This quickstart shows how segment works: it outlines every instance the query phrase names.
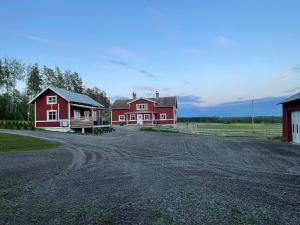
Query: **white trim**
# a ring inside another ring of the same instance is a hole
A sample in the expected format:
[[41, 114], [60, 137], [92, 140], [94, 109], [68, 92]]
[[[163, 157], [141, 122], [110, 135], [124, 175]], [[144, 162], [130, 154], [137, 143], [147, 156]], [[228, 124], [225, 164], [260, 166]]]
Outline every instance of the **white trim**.
[[[167, 113], [160, 113], [159, 121], [160, 120], [168, 120], [167, 117]], [[162, 118], [162, 115], [165, 115], [165, 118]], [[171, 120], [171, 119], [170, 118], [170, 120]], [[174, 120], [174, 119], [173, 118], [173, 120]]]
[[[136, 109], [137, 111], [148, 110], [148, 104], [146, 103], [142, 103], [140, 104], [136, 104]], [[144, 108], [141, 108], [141, 106], [144, 106]]]
[[[147, 113], [145, 114], [143, 114], [143, 120], [146, 121], [151, 121], [151, 116], [150, 115], [152, 114], [148, 113], [150, 114]], [[147, 115], [149, 116], [149, 119], [145, 119], [146, 114]]]
[[[58, 120], [57, 114], [57, 110], [46, 110], [46, 117], [47, 115], [46, 119], [47, 117], [47, 122], [57, 122]], [[49, 120], [49, 112], [55, 112], [56, 113], [55, 116], [56, 114], [56, 119], [54, 120]]]
[[[136, 121], [136, 114], [132, 113], [130, 114], [129, 115], [129, 121]], [[131, 119], [132, 114], [134, 117], [134, 119]]]
[[[50, 96], [46, 96], [47, 101], [47, 105], [57, 104], [57, 94], [56, 96], [52, 95]], [[49, 100], [49, 98], [55, 98], [55, 102], [50, 103]]]
[[136, 101], [141, 100], [145, 100], [150, 101], [155, 103], [156, 102], [150, 99], [144, 98], [140, 98], [127, 102], [127, 104], [129, 104]]
[[[123, 122], [126, 121], [126, 116], [124, 115], [119, 115], [119, 117], [119, 122]], [[124, 119], [121, 119], [120, 117], [124, 117]]]

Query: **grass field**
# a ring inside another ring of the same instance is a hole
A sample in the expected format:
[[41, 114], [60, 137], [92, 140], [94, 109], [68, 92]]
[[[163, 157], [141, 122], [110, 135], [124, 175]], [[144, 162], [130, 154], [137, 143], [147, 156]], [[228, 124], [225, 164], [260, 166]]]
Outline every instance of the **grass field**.
[[37, 138], [23, 136], [17, 135], [0, 133], [0, 152], [7, 152], [20, 151], [41, 150], [58, 147], [59, 143], [46, 140]]
[[176, 132], [196, 134], [202, 135], [219, 136], [243, 137], [250, 137], [272, 139], [280, 139], [282, 132], [282, 124], [267, 124], [259, 123], [261, 124], [241, 123], [232, 124], [214, 123], [178, 123], [176, 128], [166, 127], [158, 127], [152, 128], [151, 132], [152, 131]]

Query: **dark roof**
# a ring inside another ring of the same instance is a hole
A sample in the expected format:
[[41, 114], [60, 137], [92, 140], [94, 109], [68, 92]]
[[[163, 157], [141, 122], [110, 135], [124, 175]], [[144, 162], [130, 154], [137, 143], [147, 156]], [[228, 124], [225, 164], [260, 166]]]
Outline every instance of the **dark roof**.
[[43, 93], [47, 90], [49, 89], [51, 90], [66, 100], [70, 102], [77, 103], [93, 106], [101, 108], [103, 108], [105, 107], [90, 97], [86, 95], [68, 91], [64, 89], [53, 87], [48, 87], [32, 99], [30, 103], [31, 103]]
[[298, 100], [300, 100], [300, 92], [298, 93], [297, 93], [287, 98], [280, 102], [280, 104], [282, 104]]
[[[143, 99], [150, 100], [155, 102], [155, 106], [158, 107], [170, 107], [177, 106], [177, 101], [176, 97], [160, 97], [158, 102], [157, 103], [156, 98], [141, 98]], [[129, 107], [129, 102], [133, 101], [133, 99], [119, 99], [114, 101], [111, 107], [111, 109], [128, 109]], [[139, 99], [141, 99], [140, 97]], [[136, 100], [138, 100], [137, 98]]]

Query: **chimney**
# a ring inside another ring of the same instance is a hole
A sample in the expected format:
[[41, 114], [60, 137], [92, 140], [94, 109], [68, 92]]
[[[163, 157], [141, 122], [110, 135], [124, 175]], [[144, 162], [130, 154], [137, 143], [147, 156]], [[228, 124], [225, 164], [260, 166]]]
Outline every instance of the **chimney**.
[[155, 94], [156, 96], [156, 100], [158, 103], [159, 99], [159, 92], [157, 90]]
[[135, 92], [133, 92], [132, 95], [133, 100], [136, 100], [136, 96], [137, 96]]

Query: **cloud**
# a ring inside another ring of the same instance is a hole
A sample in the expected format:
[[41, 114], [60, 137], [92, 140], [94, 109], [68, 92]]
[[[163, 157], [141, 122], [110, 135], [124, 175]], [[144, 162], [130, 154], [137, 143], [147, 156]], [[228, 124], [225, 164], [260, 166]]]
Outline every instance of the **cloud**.
[[182, 96], [178, 96], [177, 98], [180, 105], [191, 105], [198, 106], [199, 104], [204, 102], [201, 97], [193, 95], [186, 95]]
[[300, 87], [296, 87], [294, 88], [288, 89], [283, 92], [285, 93], [292, 93], [296, 92], [300, 90]]
[[299, 75], [300, 73], [300, 64], [297, 64], [281, 75], [279, 77], [280, 80], [285, 80], [290, 78], [296, 75]]
[[235, 45], [236, 43], [236, 41], [230, 38], [226, 37], [222, 35], [219, 35], [212, 38], [213, 43], [215, 43], [217, 45], [226, 47]]
[[184, 84], [189, 85], [191, 84], [191, 82], [186, 80], [185, 79]]
[[130, 87], [136, 91], [149, 91], [153, 92], [157, 90], [156, 89], [150, 86], [144, 85], [143, 85], [135, 84], [137, 85], [133, 85]]
[[166, 21], [166, 17], [165, 13], [164, 13], [160, 10], [152, 6], [148, 5], [146, 9], [148, 14], [149, 14], [149, 15], [158, 25], [163, 26], [165, 25]]
[[37, 36], [27, 35], [29, 36], [25, 36], [26, 38], [31, 40], [43, 43], [51, 43], [51, 40], [41, 37]]
[[197, 54], [201, 53], [201, 50], [197, 48], [188, 48], [187, 51], [189, 54]]
[[144, 69], [141, 69], [137, 67], [133, 66], [127, 62], [123, 61], [115, 60], [109, 60], [110, 63], [113, 64], [125, 67], [132, 70], [136, 71], [151, 78], [157, 78], [160, 77], [149, 72]]

